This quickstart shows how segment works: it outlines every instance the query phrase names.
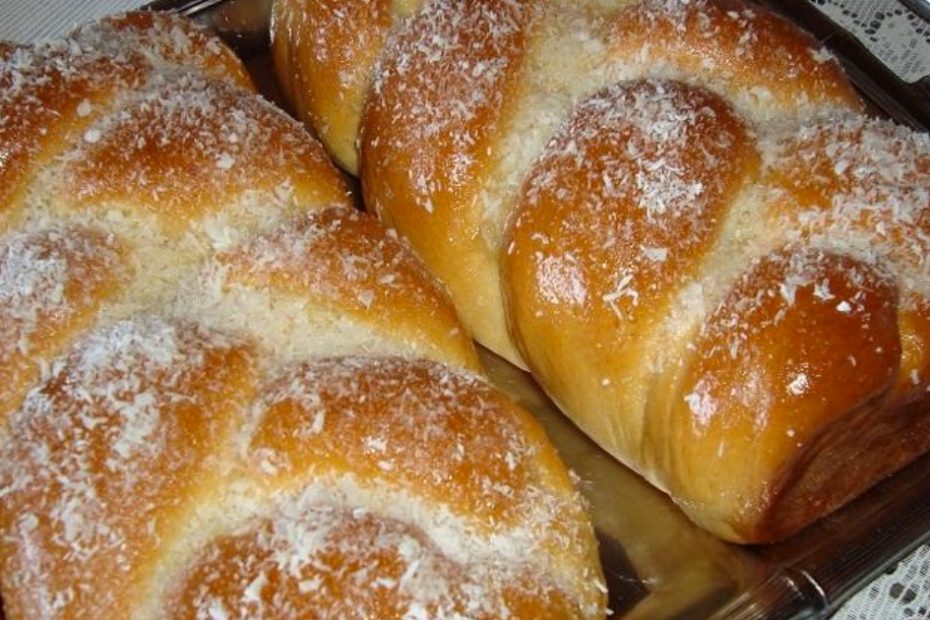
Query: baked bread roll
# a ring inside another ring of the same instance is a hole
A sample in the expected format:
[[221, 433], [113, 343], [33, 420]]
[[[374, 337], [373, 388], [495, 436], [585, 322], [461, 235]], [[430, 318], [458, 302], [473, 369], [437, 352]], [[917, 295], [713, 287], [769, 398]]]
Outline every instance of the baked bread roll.
[[[289, 96], [334, 152], [358, 142], [358, 169], [366, 205], [399, 231], [450, 290], [465, 325], [480, 342], [533, 373], [545, 391], [594, 441], [670, 495], [694, 521], [724, 538], [739, 542], [766, 542], [784, 538], [844, 503], [930, 448], [928, 404], [930, 332], [928, 252], [930, 145], [927, 136], [865, 115], [865, 106], [832, 56], [790, 22], [742, 0], [594, 0], [577, 3], [439, 0], [401, 7], [389, 2], [353, 2], [337, 13], [325, 2], [276, 0], [272, 34], [279, 74]], [[345, 37], [328, 22], [346, 14], [354, 36]], [[346, 98], [340, 114], [357, 114], [350, 120], [331, 114], [337, 98]]]
[[0, 242], [0, 498], [0, 593], [6, 618], [365, 617], [604, 617], [606, 596], [592, 527], [568, 473], [538, 424], [482, 378], [474, 347], [459, 322], [447, 294], [400, 241], [373, 218], [354, 209], [341, 174], [298, 122], [252, 92], [243, 66], [218, 40], [176, 16], [136, 12], [81, 28], [64, 40], [35, 46], [5, 47], [0, 67], [0, 176], [3, 209]]

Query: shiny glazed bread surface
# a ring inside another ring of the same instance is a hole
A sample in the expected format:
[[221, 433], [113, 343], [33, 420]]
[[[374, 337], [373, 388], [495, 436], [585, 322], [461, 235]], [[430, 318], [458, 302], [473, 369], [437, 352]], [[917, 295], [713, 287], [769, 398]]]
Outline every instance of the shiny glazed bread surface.
[[[272, 32], [279, 75], [292, 100], [333, 151], [357, 143], [357, 155], [339, 159], [361, 177], [366, 205], [398, 230], [450, 290], [466, 328], [482, 343], [530, 371], [556, 403], [601, 446], [669, 494], [693, 520], [721, 536], [738, 542], [765, 542], [788, 536], [852, 498], [930, 448], [927, 352], [930, 348], [930, 235], [930, 141], [926, 135], [869, 116], [835, 59], [810, 36], [783, 19], [743, 0], [431, 1], [408, 4], [383, 1], [347, 2], [345, 12], [322, 11], [323, 3], [277, 0]], [[344, 16], [361, 35], [345, 40], [328, 24]], [[320, 65], [338, 86], [302, 77]], [[339, 121], [328, 112], [336, 95], [352, 104], [341, 107]]]

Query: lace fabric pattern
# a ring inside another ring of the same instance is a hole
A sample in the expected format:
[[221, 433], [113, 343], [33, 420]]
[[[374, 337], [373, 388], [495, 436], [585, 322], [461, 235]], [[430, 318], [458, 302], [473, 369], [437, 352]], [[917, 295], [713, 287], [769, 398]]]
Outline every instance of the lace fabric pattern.
[[842, 606], [833, 616], [833, 620], [896, 620], [900, 619], [913, 620], [930, 618], [930, 545], [925, 545], [918, 548], [907, 557], [857, 593]]
[[904, 82], [912, 83], [930, 75], [930, 24], [918, 14], [897, 0], [808, 0], [811, 5], [853, 36], [879, 60]]

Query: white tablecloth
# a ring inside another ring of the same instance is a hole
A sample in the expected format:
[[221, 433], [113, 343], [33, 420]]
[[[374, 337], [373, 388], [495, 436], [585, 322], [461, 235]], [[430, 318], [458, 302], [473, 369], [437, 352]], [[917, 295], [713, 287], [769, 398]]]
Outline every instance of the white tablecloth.
[[27, 42], [64, 35], [76, 25], [106, 14], [135, 8], [145, 4], [147, 0], [95, 0], [91, 1], [71, 0], [50, 0], [46, 1], [28, 0], [0, 0], [0, 40]]
[[[833, 616], [833, 620], [913, 620], [930, 617], [930, 545], [919, 548], [889, 572], [879, 578], [856, 594]], [[92, 2], [81, 2], [77, 0], [53, 0], [46, 2], [31, 0], [1, 0], [0, 5], [0, 39], [25, 42], [60, 36], [77, 24], [105, 14], [138, 7], [146, 3], [138, 0], [96, 0]]]

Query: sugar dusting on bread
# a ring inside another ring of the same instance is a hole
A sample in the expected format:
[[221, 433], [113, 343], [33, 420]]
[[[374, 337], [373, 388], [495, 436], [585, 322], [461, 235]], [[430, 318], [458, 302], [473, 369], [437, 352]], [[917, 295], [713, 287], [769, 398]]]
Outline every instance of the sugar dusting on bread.
[[[0, 178], [4, 178], [3, 198], [5, 203], [21, 199], [19, 186], [28, 170], [27, 161], [37, 162], [61, 149], [60, 140], [71, 140], [83, 132], [87, 124], [127, 94], [163, 71], [177, 67], [179, 59], [196, 66], [211, 77], [232, 81], [243, 87], [252, 88], [244, 69], [229, 49], [191, 23], [180, 23], [164, 14], [138, 13], [119, 17], [113, 17], [77, 30], [69, 36], [31, 46], [16, 46], [0, 58], [0, 111], [0, 135], [10, 152], [0, 168]], [[16, 203], [3, 205], [6, 210], [15, 207]]]
[[2, 248], [4, 254], [0, 258], [0, 304], [7, 318], [0, 329], [9, 331], [2, 340], [3, 360], [13, 349], [25, 355], [30, 349], [29, 342], [38, 331], [50, 329], [46, 321], [66, 322], [71, 313], [94, 302], [93, 295], [103, 282], [121, 271], [120, 249], [114, 238], [100, 235], [88, 230], [52, 229], [33, 234], [23, 233], [14, 234], [6, 238]]
[[121, 292], [121, 283], [131, 275], [122, 244], [113, 236], [84, 227], [61, 227], [32, 232], [18, 232], [6, 237], [0, 245], [0, 358], [0, 365], [7, 380], [0, 388], [0, 406], [4, 412], [17, 407], [29, 384], [47, 370], [48, 360], [57, 353], [73, 332], [88, 324], [104, 300], [111, 299]]
[[723, 95], [747, 117], [763, 123], [787, 117], [799, 117], [825, 109], [862, 109], [858, 97], [830, 52], [810, 35], [775, 13], [750, 6], [743, 2], [704, 0], [642, 0], [617, 12], [610, 38], [616, 79], [651, 76], [703, 85]]

